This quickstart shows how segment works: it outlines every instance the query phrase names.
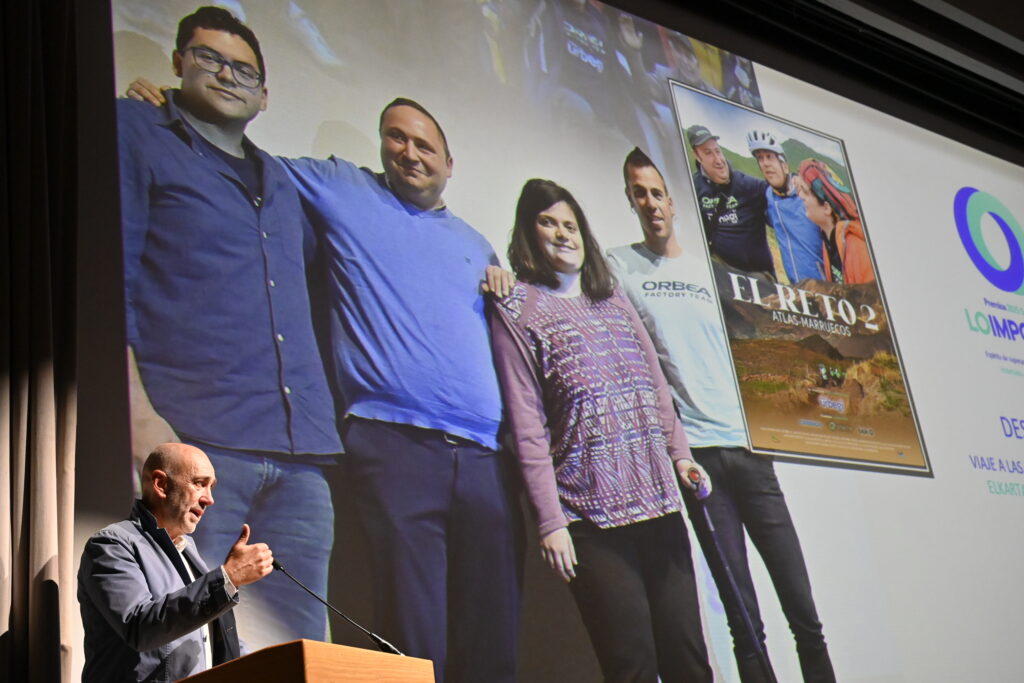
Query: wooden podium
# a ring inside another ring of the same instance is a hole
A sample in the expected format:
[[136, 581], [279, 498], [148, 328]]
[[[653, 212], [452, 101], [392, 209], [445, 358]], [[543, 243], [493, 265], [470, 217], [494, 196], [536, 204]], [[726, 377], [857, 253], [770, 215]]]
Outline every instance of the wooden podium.
[[292, 683], [352, 682], [357, 683], [434, 683], [432, 663], [428, 660], [303, 639], [265, 648], [184, 679], [189, 683], [254, 683], [258, 681], [278, 681]]

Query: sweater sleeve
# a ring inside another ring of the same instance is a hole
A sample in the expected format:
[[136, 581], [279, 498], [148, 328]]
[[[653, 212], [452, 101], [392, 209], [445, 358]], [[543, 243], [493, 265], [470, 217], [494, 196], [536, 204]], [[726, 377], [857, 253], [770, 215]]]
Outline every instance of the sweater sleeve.
[[687, 438], [683, 427], [676, 412], [669, 388], [651, 337], [630, 300], [619, 290], [616, 294], [620, 303], [626, 310], [639, 340], [652, 376], [657, 396], [658, 410], [666, 436], [666, 441], [670, 457], [673, 462], [685, 459], [692, 460]]
[[550, 447], [550, 435], [543, 403], [543, 394], [531, 348], [524, 332], [510, 319], [509, 314], [501, 305], [490, 305], [491, 337], [495, 363], [501, 386], [506, 413], [528, 496], [536, 514], [541, 537], [568, 525], [559, 498]]

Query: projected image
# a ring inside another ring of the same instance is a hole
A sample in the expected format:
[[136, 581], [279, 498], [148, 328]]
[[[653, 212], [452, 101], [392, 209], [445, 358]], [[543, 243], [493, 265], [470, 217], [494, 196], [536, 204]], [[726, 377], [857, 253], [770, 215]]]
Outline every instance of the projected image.
[[[252, 2], [197, 9], [190, 3], [114, 3], [118, 93], [117, 105], [133, 436], [138, 460], [160, 441], [184, 441], [204, 450], [217, 470], [217, 499], [192, 537], [202, 557], [222, 558], [245, 522], [306, 585], [321, 593], [345, 584], [330, 562], [335, 528], [358, 527], [366, 548], [344, 551], [347, 564], [369, 566], [366, 593], [373, 624], [406, 653], [433, 660], [438, 681], [447, 667], [472, 682], [510, 680], [516, 665], [522, 553], [515, 464], [497, 437], [508, 409], [499, 390], [481, 280], [507, 251], [516, 194], [530, 176], [553, 177], [578, 187], [605, 245], [632, 243], [641, 233], [636, 195], [624, 196], [623, 159], [646, 149], [644, 168], [683, 191], [686, 159], [678, 147], [669, 78], [756, 107], [759, 96], [751, 62], [597, 2], [369, 2]], [[330, 636], [326, 612], [277, 571], [245, 590], [237, 629], [250, 647]], [[679, 505], [674, 473], [667, 469], [665, 505]], [[693, 278], [709, 273], [695, 241]], [[729, 658], [728, 633], [718, 638], [718, 660]], [[681, 536], [676, 536], [679, 559], [691, 559]], [[699, 623], [695, 606], [686, 613], [691, 625]]]
[[759, 451], [815, 459], [823, 463], [856, 465], [922, 473], [930, 471], [870, 249], [870, 244], [842, 140], [675, 82], [672, 86], [682, 142], [692, 168], [691, 177], [707, 249], [711, 259], [752, 447]]
[[[189, 542], [211, 568], [222, 562], [245, 525], [297, 579], [409, 655], [433, 661], [435, 681], [592, 681], [618, 657], [643, 659], [644, 680], [706, 680], [660, 669], [655, 644], [648, 602], [681, 630], [662, 640], [718, 681], [776, 680], [944, 680], [1008, 680], [1001, 668], [1014, 631], [1005, 619], [946, 619], [986, 602], [1003, 608], [1016, 560], [997, 539], [1019, 528], [1018, 409], [1007, 381], [1016, 353], [992, 316], [1014, 316], [1013, 295], [990, 284], [970, 253], [1005, 243], [992, 210], [1008, 220], [1020, 174], [923, 130], [597, 0], [222, 0], [190, 22], [205, 0], [111, 0], [114, 57], [116, 102], [122, 225], [98, 226], [121, 233], [133, 444], [137, 465], [161, 441], [185, 441], [208, 454], [218, 485]], [[236, 632], [251, 650], [301, 638], [365, 647], [364, 637], [276, 570], [239, 591]], [[654, 559], [678, 560], [679, 575], [637, 569], [595, 575], [631, 618], [587, 613], [585, 544], [608, 531], [636, 533]], [[666, 436], [679, 435], [713, 486], [703, 502], [679, 487]], [[991, 593], [947, 591], [988, 552]], [[543, 281], [512, 255], [516, 228], [551, 273]], [[568, 189], [575, 204], [552, 196], [518, 212], [528, 187]], [[637, 575], [672, 578], [680, 598], [656, 598]], [[934, 660], [933, 652], [965, 643], [980, 654], [967, 663]], [[638, 531], [686, 506], [664, 537]], [[107, 454], [114, 477], [127, 475], [128, 454]], [[603, 262], [616, 280], [582, 277]], [[507, 290], [483, 287], [496, 265]], [[575, 248], [583, 215], [593, 242]], [[977, 544], [950, 554], [948, 537]], [[982, 203], [953, 202], [965, 187]]]

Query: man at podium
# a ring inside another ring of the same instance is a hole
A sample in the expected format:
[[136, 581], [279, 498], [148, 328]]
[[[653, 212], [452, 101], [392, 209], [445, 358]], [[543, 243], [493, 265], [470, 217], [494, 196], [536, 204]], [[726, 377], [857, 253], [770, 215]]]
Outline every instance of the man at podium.
[[211, 570], [206, 566], [189, 537], [214, 499], [213, 490], [217, 482], [213, 466], [204, 452], [187, 444], [169, 443], [157, 447], [147, 458], [142, 472], [142, 499], [136, 500], [127, 520], [110, 525], [93, 535], [86, 544], [78, 576], [78, 595], [85, 635], [85, 660], [82, 683], [139, 680], [178, 680], [239, 656], [239, 645], [232, 608], [239, 602], [238, 588], [263, 578], [272, 571], [273, 555], [266, 543], [249, 544], [249, 526], [245, 524], [222, 565]]

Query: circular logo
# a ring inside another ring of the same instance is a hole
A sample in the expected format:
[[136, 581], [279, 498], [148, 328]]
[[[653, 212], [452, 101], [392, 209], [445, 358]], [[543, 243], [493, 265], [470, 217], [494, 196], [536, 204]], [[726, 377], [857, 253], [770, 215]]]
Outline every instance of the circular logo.
[[[959, 236], [968, 255], [977, 269], [991, 284], [1004, 291], [1024, 295], [1024, 231], [1018, 221], [1000, 200], [989, 194], [972, 187], [963, 187], [957, 193], [954, 203], [954, 215]], [[992, 217], [1002, 233], [1010, 252], [1010, 262], [1004, 268], [994, 259], [981, 231], [981, 220], [986, 214]]]

